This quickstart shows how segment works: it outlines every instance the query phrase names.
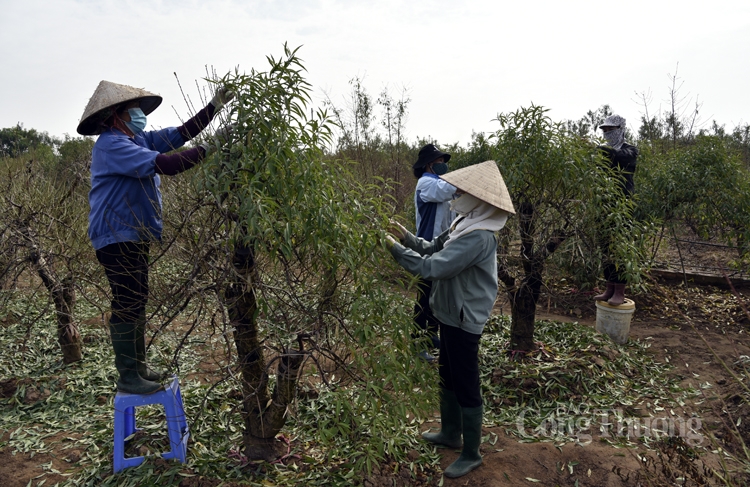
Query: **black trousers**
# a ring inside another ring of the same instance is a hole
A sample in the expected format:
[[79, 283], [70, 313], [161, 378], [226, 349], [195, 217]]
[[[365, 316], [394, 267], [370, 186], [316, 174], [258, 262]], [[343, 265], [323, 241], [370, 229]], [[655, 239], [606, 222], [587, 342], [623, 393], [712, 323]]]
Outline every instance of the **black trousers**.
[[439, 374], [441, 381], [441, 386], [454, 392], [461, 407], [466, 408], [474, 408], [482, 405], [478, 360], [478, 349], [481, 335], [472, 334], [458, 328], [440, 323], [441, 340], [439, 358]]
[[610, 252], [611, 237], [610, 239], [611, 229], [608, 228], [603, 231], [601, 231], [599, 237], [600, 247], [602, 254], [602, 263], [605, 280], [612, 283], [623, 284], [627, 281], [621, 277], [617, 270], [613, 257]]
[[145, 316], [146, 305], [148, 297], [148, 259], [150, 247], [150, 242], [124, 242], [108, 245], [96, 251], [96, 258], [104, 268], [112, 293], [112, 299], [111, 303], [112, 313], [110, 323], [115, 324], [128, 322], [135, 323], [140, 316]]
[[617, 272], [615, 264], [605, 261], [604, 266], [604, 276], [606, 281], [617, 284], [626, 284], [627, 281]]
[[[618, 271], [612, 254], [610, 250], [614, 225], [606, 223], [606, 215], [600, 215], [597, 219], [597, 237], [598, 243], [602, 256], [602, 264], [605, 281], [618, 284], [625, 284], [626, 280], [622, 277]], [[607, 208], [613, 203], [604, 201], [603, 208]], [[628, 197], [623, 191], [623, 198]]]
[[[416, 301], [414, 309], [414, 321], [418, 328], [422, 332], [417, 331], [416, 333], [426, 333], [430, 337], [438, 335], [439, 327], [439, 322], [432, 313], [429, 302], [432, 286], [432, 281], [420, 280], [418, 284], [417, 291]], [[412, 337], [417, 339], [417, 336]]]

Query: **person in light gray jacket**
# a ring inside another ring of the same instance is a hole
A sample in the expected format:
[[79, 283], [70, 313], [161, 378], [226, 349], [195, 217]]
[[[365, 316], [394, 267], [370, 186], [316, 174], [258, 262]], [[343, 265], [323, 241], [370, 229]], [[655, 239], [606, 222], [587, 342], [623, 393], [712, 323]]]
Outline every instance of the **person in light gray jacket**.
[[431, 442], [455, 448], [463, 447], [461, 456], [443, 472], [448, 477], [460, 477], [481, 465], [482, 459], [479, 450], [483, 412], [478, 363], [478, 348], [481, 335], [495, 303], [498, 289], [497, 270], [497, 241], [495, 233], [503, 228], [508, 218], [514, 211], [508, 191], [495, 161], [487, 161], [440, 176], [456, 188], [461, 196], [452, 202], [451, 208], [459, 215], [447, 230], [431, 241], [416, 237], [395, 221], [390, 230], [398, 239], [388, 235], [387, 245], [396, 261], [409, 272], [433, 283], [430, 301], [432, 312], [440, 324], [440, 351], [439, 356], [441, 431], [437, 433], [424, 433], [422, 437]]

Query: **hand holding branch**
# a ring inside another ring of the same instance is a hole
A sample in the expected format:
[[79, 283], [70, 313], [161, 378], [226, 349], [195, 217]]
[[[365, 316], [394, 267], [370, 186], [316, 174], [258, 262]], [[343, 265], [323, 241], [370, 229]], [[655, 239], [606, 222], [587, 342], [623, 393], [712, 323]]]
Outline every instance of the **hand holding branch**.
[[394, 219], [390, 219], [389, 224], [388, 232], [393, 235], [397, 237], [402, 242], [406, 237], [408, 233], [407, 229], [402, 225]]

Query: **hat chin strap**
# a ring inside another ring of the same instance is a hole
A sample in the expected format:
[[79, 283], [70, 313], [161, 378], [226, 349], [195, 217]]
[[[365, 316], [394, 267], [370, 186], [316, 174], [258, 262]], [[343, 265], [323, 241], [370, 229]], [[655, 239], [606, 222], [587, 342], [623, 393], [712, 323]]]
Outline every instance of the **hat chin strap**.
[[112, 127], [117, 129], [121, 131], [130, 137], [134, 137], [133, 132], [129, 129], [124, 121], [120, 116], [118, 111], [115, 111], [114, 116], [113, 114], [114, 120]]

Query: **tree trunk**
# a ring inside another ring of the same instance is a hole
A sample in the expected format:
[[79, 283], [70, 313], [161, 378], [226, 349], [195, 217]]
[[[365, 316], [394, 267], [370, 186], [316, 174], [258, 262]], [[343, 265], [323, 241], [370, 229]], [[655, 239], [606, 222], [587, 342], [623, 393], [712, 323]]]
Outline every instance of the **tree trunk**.
[[9, 285], [11, 273], [12, 265], [12, 261], [11, 257], [6, 254], [10, 254], [12, 250], [3, 245], [4, 248], [2, 252], [0, 252], [0, 290], [12, 289], [10, 285]]
[[521, 256], [525, 276], [518, 286], [511, 288], [509, 295], [512, 313], [510, 349], [512, 353], [519, 352], [528, 352], [535, 349], [534, 334], [536, 305], [539, 297], [542, 281], [541, 277], [544, 263], [534, 252], [535, 209], [533, 203], [523, 202], [519, 206], [518, 216], [521, 241]]
[[284, 425], [286, 409], [295, 397], [299, 369], [302, 362], [302, 353], [292, 353], [280, 356], [277, 371], [277, 380], [272, 396], [268, 391], [268, 382], [269, 378], [257, 323], [257, 314], [258, 308], [255, 293], [257, 278], [255, 270], [254, 252], [252, 246], [244, 246], [238, 245], [235, 249], [232, 262], [236, 275], [226, 290], [225, 297], [228, 306], [230, 322], [234, 328], [234, 335], [242, 377], [244, 424], [243, 443], [245, 456], [252, 460], [260, 459], [270, 461], [279, 457], [281, 444], [274, 439]]
[[38, 274], [52, 297], [56, 310], [58, 342], [61, 348], [64, 363], [68, 364], [80, 361], [82, 357], [81, 337], [73, 318], [73, 311], [75, 303], [75, 291], [72, 276], [61, 280], [57, 278], [52, 267], [45, 257], [39, 251], [33, 250], [30, 259], [35, 266]]
[[511, 352], [528, 352], [536, 349], [534, 338], [536, 306], [539, 298], [542, 283], [541, 276], [541, 269], [534, 271], [523, 279], [518, 287], [511, 290], [508, 293], [511, 304], [511, 333], [510, 348]]
[[56, 306], [57, 316], [57, 327], [58, 341], [62, 350], [64, 363], [68, 364], [82, 360], [81, 336], [73, 319], [73, 311], [75, 303], [75, 291], [72, 278], [66, 278], [61, 281], [60, 285], [60, 289], [58, 293], [53, 293]]
[[[336, 294], [338, 287], [337, 273], [335, 268], [327, 268], [324, 272], [323, 278], [320, 287], [319, 297], [317, 309], [318, 321], [318, 333], [324, 336], [331, 336], [330, 330], [328, 330], [328, 315], [334, 311], [336, 298]], [[333, 333], [334, 340], [338, 338], [339, 330], [339, 325], [335, 322]]]

